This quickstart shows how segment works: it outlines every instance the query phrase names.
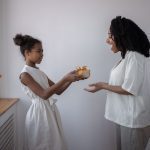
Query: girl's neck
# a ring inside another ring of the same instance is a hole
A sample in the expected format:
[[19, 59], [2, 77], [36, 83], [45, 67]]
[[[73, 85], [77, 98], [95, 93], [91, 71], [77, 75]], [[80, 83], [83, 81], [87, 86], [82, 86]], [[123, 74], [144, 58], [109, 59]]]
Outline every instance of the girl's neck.
[[26, 65], [36, 68], [37, 68], [35, 63], [26, 61]]

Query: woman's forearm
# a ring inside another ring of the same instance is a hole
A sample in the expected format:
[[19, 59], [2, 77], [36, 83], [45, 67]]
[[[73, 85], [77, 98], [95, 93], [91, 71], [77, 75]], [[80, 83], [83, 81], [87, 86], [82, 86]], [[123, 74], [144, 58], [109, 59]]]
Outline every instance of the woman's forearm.
[[103, 89], [113, 92], [118, 94], [127, 95], [132, 95], [132, 94], [125, 90], [120, 86], [109, 85], [108, 83], [107, 83], [103, 85]]

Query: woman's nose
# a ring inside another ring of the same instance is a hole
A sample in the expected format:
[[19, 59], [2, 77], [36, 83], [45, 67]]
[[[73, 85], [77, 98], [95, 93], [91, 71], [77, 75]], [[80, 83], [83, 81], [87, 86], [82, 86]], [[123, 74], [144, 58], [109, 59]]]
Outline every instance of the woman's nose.
[[110, 44], [110, 39], [108, 37], [106, 40], [107, 45], [108, 44]]

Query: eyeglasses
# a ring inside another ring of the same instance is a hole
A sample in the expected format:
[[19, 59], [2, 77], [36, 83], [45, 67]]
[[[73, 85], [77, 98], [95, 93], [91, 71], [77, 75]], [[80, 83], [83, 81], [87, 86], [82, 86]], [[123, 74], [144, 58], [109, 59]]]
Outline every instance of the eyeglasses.
[[43, 53], [43, 50], [32, 50], [31, 52]]

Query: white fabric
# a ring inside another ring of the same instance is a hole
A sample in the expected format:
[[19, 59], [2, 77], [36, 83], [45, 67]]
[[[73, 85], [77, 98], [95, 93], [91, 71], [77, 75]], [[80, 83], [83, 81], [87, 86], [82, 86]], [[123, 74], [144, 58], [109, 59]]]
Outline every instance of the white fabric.
[[147, 66], [147, 60], [149, 59], [140, 54], [136, 52], [129, 51], [126, 55], [124, 59], [122, 59], [120, 63], [119, 63], [111, 70], [109, 84], [112, 85], [116, 85], [120, 86], [127, 91], [133, 94], [134, 95], [123, 95], [108, 91], [107, 96], [106, 106], [105, 113], [105, 118], [114, 122], [120, 125], [128, 127], [135, 128], [145, 127], [150, 125], [150, 95], [148, 91], [146, 93], [146, 90], [150, 85], [144, 83], [147, 83], [149, 79], [147, 72], [150, 70], [150, 66]]
[[[31, 100], [32, 103], [27, 113], [26, 117], [25, 126], [26, 130], [25, 134], [26, 136], [26, 140], [25, 144], [27, 150], [67, 150], [66, 146], [64, 141], [62, 128], [59, 113], [55, 104], [56, 102], [57, 101], [51, 98], [50, 97], [47, 101], [41, 98], [34, 93], [26, 86], [22, 84], [23, 89], [26, 94], [28, 95]], [[47, 76], [41, 71], [38, 69], [25, 65], [21, 73], [26, 72], [32, 76], [36, 82], [38, 82], [43, 88], [47, 88], [49, 87], [48, 80]]]

